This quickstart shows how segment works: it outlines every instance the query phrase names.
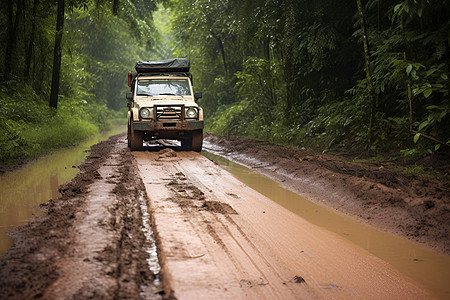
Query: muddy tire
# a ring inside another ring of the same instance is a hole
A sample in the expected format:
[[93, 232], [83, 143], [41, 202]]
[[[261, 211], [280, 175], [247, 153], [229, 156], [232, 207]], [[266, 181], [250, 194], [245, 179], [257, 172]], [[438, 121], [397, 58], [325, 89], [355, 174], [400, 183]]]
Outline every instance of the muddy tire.
[[140, 150], [142, 149], [143, 145], [143, 136], [142, 132], [134, 130], [132, 121], [131, 123], [131, 126], [129, 126], [129, 138], [128, 140], [131, 151]]
[[192, 150], [198, 152], [200, 152], [202, 149], [203, 138], [203, 134], [202, 130], [198, 130], [200, 131], [195, 131], [192, 135], [191, 142]]
[[187, 151], [191, 150], [192, 146], [192, 138], [190, 137], [187, 139], [185, 139], [181, 140], [181, 149]]
[[131, 148], [131, 144], [130, 139], [131, 139], [130, 134], [131, 136], [130, 131], [131, 133], [130, 123], [128, 123], [127, 130], [127, 139], [128, 147]]

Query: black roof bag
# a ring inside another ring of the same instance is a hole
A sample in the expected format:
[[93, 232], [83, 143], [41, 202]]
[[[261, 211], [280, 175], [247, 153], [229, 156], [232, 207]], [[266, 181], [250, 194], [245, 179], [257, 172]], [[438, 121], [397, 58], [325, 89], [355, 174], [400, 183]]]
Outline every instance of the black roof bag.
[[172, 59], [158, 61], [138, 61], [135, 66], [136, 72], [141, 73], [157, 73], [161, 72], [165, 73], [170, 72], [189, 72], [190, 66], [190, 61], [184, 58], [176, 58]]

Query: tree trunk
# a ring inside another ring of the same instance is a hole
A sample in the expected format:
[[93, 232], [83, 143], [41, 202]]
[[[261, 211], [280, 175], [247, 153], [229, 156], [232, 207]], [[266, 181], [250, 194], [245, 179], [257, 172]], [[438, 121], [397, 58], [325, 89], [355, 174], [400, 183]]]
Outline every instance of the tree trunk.
[[217, 41], [221, 54], [223, 61], [225, 72], [227, 75], [228, 71], [228, 66], [227, 64], [225, 52], [223, 42], [219, 36], [214, 34], [213, 35]]
[[264, 56], [269, 63], [270, 63], [271, 58], [270, 57], [270, 37], [268, 36], [266, 36], [263, 43]]
[[366, 78], [368, 82], [368, 91], [371, 103], [371, 107], [369, 125], [368, 133], [369, 141], [369, 145], [372, 141], [372, 137], [373, 125], [375, 121], [376, 97], [374, 94], [374, 90], [371, 76], [370, 65], [370, 56], [367, 35], [361, 0], [356, 0], [358, 9], [358, 11], [363, 39], [364, 54], [365, 62], [365, 68]]
[[53, 69], [52, 78], [51, 94], [50, 97], [49, 106], [56, 109], [58, 100], [60, 75], [61, 62], [62, 50], [62, 42], [64, 19], [64, 0], [58, 0], [57, 17], [56, 31], [54, 51]]
[[29, 42], [26, 55], [25, 62], [25, 72], [24, 74], [25, 78], [29, 78], [30, 74], [31, 64], [31, 60], [32, 58], [35, 39], [36, 18], [37, 8], [37, 7], [39, 0], [34, 0], [33, 3], [32, 20], [31, 18], [32, 25]]
[[[3, 82], [6, 82], [9, 78], [11, 71], [12, 62], [13, 54], [15, 50], [16, 46], [16, 36], [17, 30], [19, 23], [19, 19], [22, 12], [22, 8], [23, 0], [17, 0], [17, 7], [15, 19], [13, 13], [13, 5], [12, 0], [7, 1], [8, 5], [8, 22], [7, 27], [8, 25], [7, 36], [7, 42], [5, 48], [4, 67]], [[14, 18], [14, 23], [13, 21]]]
[[296, 73], [295, 66], [294, 48], [296, 47], [295, 41], [297, 40], [295, 30], [296, 21], [295, 20], [295, 10], [291, 1], [288, 0], [286, 10], [286, 18], [284, 27], [283, 32], [283, 36], [284, 42], [282, 42], [283, 62], [284, 71], [286, 86], [286, 118], [290, 115], [295, 103], [295, 88], [294, 90]]
[[118, 15], [119, 5], [119, 0], [113, 0], [112, 13], [117, 16]]

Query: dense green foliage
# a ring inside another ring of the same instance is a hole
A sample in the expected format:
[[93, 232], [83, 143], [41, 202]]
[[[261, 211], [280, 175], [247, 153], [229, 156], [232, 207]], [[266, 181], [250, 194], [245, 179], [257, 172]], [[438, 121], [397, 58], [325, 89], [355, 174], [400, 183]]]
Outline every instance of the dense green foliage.
[[[244, 136], [300, 146], [314, 145], [322, 149], [345, 148], [357, 151], [368, 150], [373, 153], [379, 153], [388, 149], [402, 149], [406, 154], [434, 152], [441, 144], [423, 137], [431, 137], [449, 145], [449, 116], [450, 104], [448, 92], [449, 54], [450, 2], [441, 0], [374, 0], [362, 1], [362, 19], [359, 14], [357, 1], [256, 0], [250, 1], [171, 0], [166, 6], [171, 9], [174, 56], [189, 57], [196, 80], [196, 89], [205, 92], [201, 103], [206, 112], [208, 130], [222, 134]], [[362, 28], [363, 24], [367, 33], [368, 47], [364, 50]], [[412, 104], [412, 127], [410, 131], [410, 99]], [[365, 68], [366, 53], [369, 68]]]
[[[195, 90], [205, 92], [200, 104], [204, 107], [208, 130], [222, 134], [244, 136], [299, 146], [313, 146], [325, 150], [332, 149], [369, 150], [372, 154], [399, 148], [406, 154], [433, 152], [442, 144], [449, 144], [449, 55], [450, 3], [442, 0], [376, 0], [356, 1], [257, 0], [247, 1], [225, 0], [180, 0], [160, 1], [165, 7], [157, 7], [157, 0], [12, 0], [0, 7], [0, 76], [2, 80], [0, 88], [0, 160], [39, 153], [51, 148], [70, 144], [108, 126], [109, 120], [125, 109], [126, 71], [132, 69], [135, 61], [179, 57], [190, 58], [195, 80]], [[56, 26], [58, 4], [65, 3], [58, 105], [57, 111], [48, 108], [57, 37]]]
[[152, 14], [156, 9], [155, 1], [139, 0], [116, 0], [111, 2], [103, 0], [66, 0], [62, 44], [62, 54], [58, 106], [57, 110], [49, 108], [50, 89], [52, 78], [57, 2], [62, 1], [24, 0], [12, 0], [0, 7], [0, 76], [2, 80], [0, 88], [0, 161], [7, 161], [18, 157], [33, 156], [44, 153], [50, 149], [70, 145], [108, 127], [111, 120], [118, 117], [125, 118], [126, 102], [124, 98], [127, 79], [127, 71], [131, 70], [137, 60], [150, 58], [157, 37], [154, 33]]

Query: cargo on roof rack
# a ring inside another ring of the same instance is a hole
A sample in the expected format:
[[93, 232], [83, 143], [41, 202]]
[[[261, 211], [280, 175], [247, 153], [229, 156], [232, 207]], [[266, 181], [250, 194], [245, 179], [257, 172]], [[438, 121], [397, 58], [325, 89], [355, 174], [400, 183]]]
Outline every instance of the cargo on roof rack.
[[158, 61], [138, 61], [135, 66], [136, 73], [156, 73], [163, 72], [161, 73], [176, 72], [189, 72], [190, 64], [189, 60], [182, 58], [176, 58], [172, 59]]

